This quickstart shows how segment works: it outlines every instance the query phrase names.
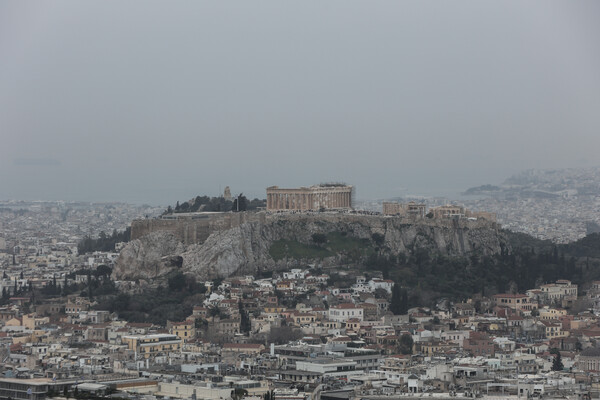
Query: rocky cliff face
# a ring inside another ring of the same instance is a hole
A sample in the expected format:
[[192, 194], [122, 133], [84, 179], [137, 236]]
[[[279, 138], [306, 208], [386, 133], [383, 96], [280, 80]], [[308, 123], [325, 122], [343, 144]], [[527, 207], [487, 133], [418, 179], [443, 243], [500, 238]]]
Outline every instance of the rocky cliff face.
[[[191, 245], [186, 248], [171, 235], [157, 232], [133, 241], [126, 246], [118, 259], [114, 274], [117, 279], [153, 278], [161, 276], [175, 268], [174, 261], [181, 257], [182, 271], [194, 274], [200, 279], [230, 276], [237, 273], [252, 273], [258, 270], [271, 270], [282, 269], [316, 261], [308, 260], [286, 259], [275, 261], [269, 254], [270, 247], [276, 240], [288, 240], [309, 244], [314, 233], [344, 232], [351, 237], [370, 240], [376, 232], [384, 237], [384, 247], [392, 254], [404, 253], [408, 254], [420, 248], [447, 255], [465, 255], [475, 252], [483, 254], [494, 254], [500, 252], [501, 246], [508, 247], [507, 240], [495, 224], [487, 221], [417, 220], [374, 216], [339, 214], [285, 214], [268, 216], [264, 222], [251, 222], [223, 231], [213, 232], [204, 243]], [[325, 264], [340, 262], [337, 257], [317, 261]]]
[[166, 232], [155, 232], [145, 236], [141, 239], [131, 241], [121, 252], [115, 263], [112, 275], [114, 279], [121, 280], [132, 280], [141, 279], [150, 280], [163, 277], [174, 269], [182, 267], [182, 259], [180, 255], [185, 251], [185, 247], [172, 233]]

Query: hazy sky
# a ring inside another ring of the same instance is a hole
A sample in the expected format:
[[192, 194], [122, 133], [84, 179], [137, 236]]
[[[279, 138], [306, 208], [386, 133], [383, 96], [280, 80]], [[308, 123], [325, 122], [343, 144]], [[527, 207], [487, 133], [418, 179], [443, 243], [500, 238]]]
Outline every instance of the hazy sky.
[[357, 198], [379, 198], [410, 194], [456, 191], [484, 183], [497, 183], [525, 168], [552, 168], [600, 165], [600, 1], [594, 1], [265, 1], [78, 1], [29, 2], [0, 0], [0, 199], [53, 199], [171, 203], [201, 194], [215, 195], [228, 184], [234, 193], [263, 197], [266, 186], [294, 187], [328, 181], [343, 181], [357, 186]]

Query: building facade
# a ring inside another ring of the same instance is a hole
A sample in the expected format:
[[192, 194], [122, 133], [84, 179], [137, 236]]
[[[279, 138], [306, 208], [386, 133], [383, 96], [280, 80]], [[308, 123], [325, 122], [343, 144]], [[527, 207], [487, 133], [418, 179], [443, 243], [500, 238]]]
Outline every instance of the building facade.
[[531, 299], [527, 295], [523, 294], [498, 294], [493, 296], [494, 301], [497, 306], [510, 308], [518, 312], [530, 311], [538, 309], [538, 305], [536, 301]]
[[343, 303], [338, 305], [329, 307], [328, 317], [330, 321], [341, 322], [345, 322], [351, 319], [357, 319], [362, 322], [364, 318], [363, 313], [363, 309], [351, 303]]
[[578, 286], [570, 281], [568, 280], [559, 280], [555, 282], [557, 283], [542, 285], [540, 288], [542, 295], [542, 300], [549, 303], [555, 302], [560, 304], [563, 300], [572, 301], [577, 300], [578, 290]]
[[178, 352], [181, 350], [182, 340], [177, 335], [171, 334], [154, 334], [150, 335], [123, 336], [122, 342], [128, 346], [128, 349], [136, 352], [140, 358], [153, 358], [159, 355], [164, 355], [170, 352]]
[[383, 215], [416, 216], [421, 218], [425, 217], [426, 213], [426, 204], [413, 202], [406, 203], [392, 202], [383, 202], [382, 209]]
[[352, 209], [352, 197], [353, 187], [348, 185], [330, 185], [325, 184], [308, 187], [285, 189], [273, 186], [267, 188], [267, 211], [315, 211], [323, 209]]

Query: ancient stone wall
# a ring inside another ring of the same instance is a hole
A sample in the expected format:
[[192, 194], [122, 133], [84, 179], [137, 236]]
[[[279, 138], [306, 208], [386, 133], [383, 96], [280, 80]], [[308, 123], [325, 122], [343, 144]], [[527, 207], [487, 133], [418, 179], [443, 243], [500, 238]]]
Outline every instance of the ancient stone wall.
[[341, 222], [355, 222], [375, 226], [389, 222], [395, 225], [413, 225], [454, 229], [458, 228], [481, 229], [490, 229], [497, 230], [501, 228], [501, 225], [495, 221], [483, 219], [471, 220], [465, 218], [459, 219], [453, 219], [445, 218], [441, 219], [429, 218], [421, 218], [415, 215], [399, 216], [392, 216], [374, 215], [355, 213], [318, 213], [289, 214], [288, 213], [268, 215], [267, 221], [286, 220], [292, 221], [314, 219], [332, 223]]
[[228, 212], [226, 213], [199, 213], [181, 214], [177, 215], [177, 219], [147, 219], [133, 220], [131, 226], [131, 239], [134, 240], [153, 232], [163, 231], [172, 233], [177, 238], [186, 245], [203, 243], [212, 232], [226, 230], [247, 222], [264, 222], [265, 218], [265, 212], [240, 212], [238, 213]]

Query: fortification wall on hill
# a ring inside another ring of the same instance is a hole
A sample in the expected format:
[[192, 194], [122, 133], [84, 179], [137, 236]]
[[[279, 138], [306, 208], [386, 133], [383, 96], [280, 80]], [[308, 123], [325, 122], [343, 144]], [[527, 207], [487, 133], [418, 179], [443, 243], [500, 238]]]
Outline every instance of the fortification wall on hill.
[[482, 218], [474, 219], [462, 218], [458, 219], [448, 218], [423, 218], [416, 216], [392, 216], [377, 214], [328, 213], [280, 213], [270, 214], [266, 216], [266, 221], [275, 221], [279, 220], [286, 221], [319, 220], [332, 223], [344, 222], [349, 223], [359, 223], [367, 225], [375, 226], [379, 224], [392, 223], [395, 225], [418, 225], [430, 227], [452, 228], [489, 229], [500, 229], [500, 224], [492, 220]]
[[177, 238], [186, 245], [203, 243], [211, 233], [218, 231], [222, 231], [236, 227], [248, 222], [265, 222], [265, 212], [241, 212], [237, 213], [229, 212], [224, 213], [200, 213], [190, 214], [188, 218], [184, 215], [178, 215], [178, 219], [147, 219], [133, 220], [131, 226], [131, 240], [138, 239], [150, 233], [159, 231], [170, 232]]
[[282, 213], [268, 214], [264, 212], [226, 212], [224, 213], [198, 213], [186, 215], [182, 214], [176, 219], [147, 219], [133, 220], [131, 226], [131, 239], [134, 240], [150, 233], [159, 231], [170, 232], [185, 245], [196, 244], [201, 244], [214, 232], [227, 230], [249, 222], [257, 222], [262, 223], [280, 221], [298, 222], [303, 221], [320, 221], [330, 223], [358, 223], [369, 226], [376, 232], [380, 230], [382, 234], [390, 226], [410, 225], [454, 229], [464, 228], [473, 229], [492, 229], [497, 230], [501, 227], [498, 223], [484, 219], [471, 220], [467, 219], [439, 219], [421, 218], [410, 216], [392, 216], [340, 213]]

